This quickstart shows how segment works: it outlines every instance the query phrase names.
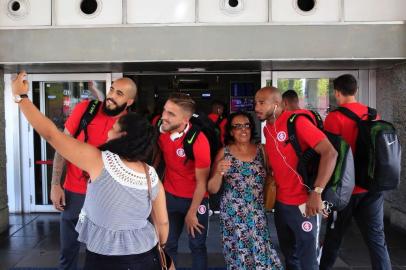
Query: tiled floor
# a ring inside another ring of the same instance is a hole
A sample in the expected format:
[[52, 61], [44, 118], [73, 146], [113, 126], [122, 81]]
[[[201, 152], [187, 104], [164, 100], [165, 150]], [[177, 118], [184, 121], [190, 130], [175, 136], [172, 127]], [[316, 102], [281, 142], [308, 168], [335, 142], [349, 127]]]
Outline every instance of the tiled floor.
[[[10, 227], [8, 231], [0, 235], [0, 270], [5, 270], [11, 267], [56, 267], [58, 262], [59, 236], [59, 214], [31, 214], [27, 215], [10, 215]], [[337, 270], [352, 269], [371, 269], [367, 249], [356, 226], [353, 225], [347, 233], [340, 251], [340, 256], [335, 265]], [[394, 270], [402, 269], [406, 270], [406, 235], [387, 225], [386, 229], [387, 241]], [[207, 243], [209, 254], [209, 266], [214, 267], [219, 267], [224, 265], [223, 255], [222, 257], [218, 220], [217, 216], [212, 216], [210, 221], [209, 236]], [[190, 267], [191, 261], [188, 251], [187, 239], [186, 235], [182, 235], [180, 240], [179, 253], [179, 259], [182, 267]], [[272, 238], [277, 247], [276, 235], [274, 227], [272, 230]], [[80, 261], [82, 264], [84, 257], [83, 250], [81, 252]]]

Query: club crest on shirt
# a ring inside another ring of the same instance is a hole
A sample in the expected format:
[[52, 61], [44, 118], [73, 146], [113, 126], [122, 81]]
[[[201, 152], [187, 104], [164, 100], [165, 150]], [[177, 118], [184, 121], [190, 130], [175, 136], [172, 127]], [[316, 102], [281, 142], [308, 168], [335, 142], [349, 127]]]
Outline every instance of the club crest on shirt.
[[178, 148], [176, 151], [176, 153], [178, 157], [185, 157], [185, 152], [183, 148]]
[[313, 226], [311, 222], [307, 221], [304, 221], [302, 224], [302, 230], [305, 232], [309, 232], [311, 231]]
[[198, 213], [202, 215], [206, 213], [207, 210], [205, 205], [200, 205], [198, 208]]
[[277, 139], [279, 142], [283, 142], [285, 141], [287, 136], [286, 133], [287, 132], [281, 131], [277, 133]]

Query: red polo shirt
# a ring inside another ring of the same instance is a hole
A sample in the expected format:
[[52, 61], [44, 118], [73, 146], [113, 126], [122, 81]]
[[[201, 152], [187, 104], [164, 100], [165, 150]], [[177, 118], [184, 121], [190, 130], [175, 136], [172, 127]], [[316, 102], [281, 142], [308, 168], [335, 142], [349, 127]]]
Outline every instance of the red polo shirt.
[[[87, 143], [96, 146], [98, 146], [106, 142], [108, 132], [112, 127], [118, 118], [109, 116], [103, 113], [101, 105], [97, 114], [87, 127], [88, 137]], [[82, 175], [82, 170], [66, 160], [66, 175], [64, 184], [64, 188], [72, 192], [83, 194], [86, 194], [87, 184], [87, 179]], [[65, 127], [69, 132], [73, 136], [78, 128], [81, 119], [87, 108], [90, 101], [85, 101], [76, 105], [70, 116], [68, 118], [65, 124]], [[84, 132], [82, 131], [77, 138], [77, 139], [84, 142]]]
[[[308, 191], [306, 187], [301, 184], [303, 180], [296, 170], [298, 161], [298, 158], [291, 144], [286, 142], [288, 138], [287, 125], [288, 118], [296, 112], [292, 111], [284, 111], [278, 118], [274, 124], [267, 123], [264, 129], [264, 133], [266, 140], [265, 148], [268, 154], [269, 162], [274, 174], [277, 188], [277, 200], [285, 204], [292, 205], [299, 205], [307, 201], [308, 195]], [[296, 121], [296, 132], [301, 149], [313, 148], [326, 137], [323, 132], [318, 129], [310, 120], [305, 117], [299, 117]]]
[[185, 164], [186, 156], [183, 147], [183, 142], [184, 136], [173, 141], [171, 140], [169, 131], [160, 135], [158, 142], [162, 152], [166, 167], [165, 169], [164, 184], [165, 191], [166, 191], [176, 196], [186, 198], [193, 198], [194, 192], [196, 187], [195, 168], [209, 168], [211, 163], [210, 160], [210, 148], [208, 140], [201, 131], [193, 145], [193, 151], [195, 160], [188, 160]]
[[[343, 114], [337, 111], [331, 111], [327, 116], [325, 120], [324, 125], [325, 130], [340, 136], [350, 145], [353, 152], [355, 155], [356, 145], [356, 141], [358, 133], [358, 128], [356, 122], [347, 117]], [[357, 102], [353, 103], [348, 103], [340, 105], [349, 109], [362, 119], [366, 119], [368, 110], [366, 106], [360, 103]], [[355, 194], [362, 193], [368, 191], [356, 185], [352, 193]]]

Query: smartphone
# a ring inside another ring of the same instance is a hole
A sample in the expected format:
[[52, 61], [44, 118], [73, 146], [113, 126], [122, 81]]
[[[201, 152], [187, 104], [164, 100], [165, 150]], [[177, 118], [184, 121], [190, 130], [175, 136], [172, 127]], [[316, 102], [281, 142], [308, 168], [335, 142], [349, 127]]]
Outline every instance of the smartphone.
[[304, 203], [298, 206], [298, 207], [300, 211], [304, 218], [305, 216], [306, 218], [306, 203]]
[[[298, 207], [300, 211], [303, 216], [303, 217], [307, 217], [306, 214], [306, 203], [304, 203], [298, 206]], [[323, 202], [322, 201], [321, 207], [323, 211], [325, 208], [325, 206]]]

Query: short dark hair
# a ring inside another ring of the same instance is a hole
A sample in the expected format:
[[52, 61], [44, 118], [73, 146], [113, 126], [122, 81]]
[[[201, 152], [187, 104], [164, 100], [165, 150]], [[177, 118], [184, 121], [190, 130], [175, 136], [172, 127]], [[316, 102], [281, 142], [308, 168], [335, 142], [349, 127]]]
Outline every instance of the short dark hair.
[[192, 115], [195, 111], [196, 104], [195, 103], [195, 102], [188, 94], [179, 92], [175, 92], [170, 95], [168, 99], [169, 100], [174, 103], [176, 104], [184, 110], [188, 112]]
[[250, 128], [251, 134], [251, 138], [249, 139], [253, 140], [256, 134], [256, 131], [255, 122], [251, 114], [247, 112], [243, 111], [239, 111], [234, 113], [233, 113], [228, 116], [227, 121], [225, 128], [225, 136], [224, 141], [225, 145], [228, 145], [235, 141], [234, 140], [233, 136], [231, 134], [232, 129], [233, 129], [232, 125], [232, 121], [235, 117], [240, 116], [242, 116], [247, 117], [251, 126]]
[[225, 105], [224, 102], [220, 100], [213, 100], [211, 104], [212, 107], [217, 106], [222, 106], [224, 109]]
[[111, 140], [100, 146], [99, 148], [102, 152], [107, 150], [118, 155], [125, 160], [136, 162], [135, 161], [149, 162], [152, 156], [153, 148], [156, 142], [157, 136], [157, 130], [149, 122], [145, 117], [133, 112], [130, 112], [119, 118], [118, 123], [122, 132], [127, 132], [124, 136]]
[[282, 94], [282, 99], [285, 99], [290, 101], [296, 99], [298, 99], [299, 98], [297, 93], [295, 93], [297, 92], [291, 89], [290, 89], [286, 91]]
[[342, 95], [347, 96], [351, 96], [355, 95], [356, 92], [358, 87], [356, 78], [353, 75], [349, 74], [345, 74], [338, 77], [333, 81], [333, 85], [334, 89], [335, 90], [339, 91]]

